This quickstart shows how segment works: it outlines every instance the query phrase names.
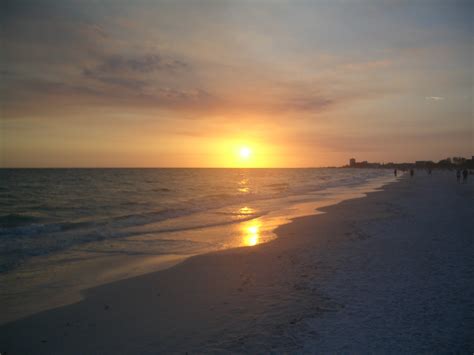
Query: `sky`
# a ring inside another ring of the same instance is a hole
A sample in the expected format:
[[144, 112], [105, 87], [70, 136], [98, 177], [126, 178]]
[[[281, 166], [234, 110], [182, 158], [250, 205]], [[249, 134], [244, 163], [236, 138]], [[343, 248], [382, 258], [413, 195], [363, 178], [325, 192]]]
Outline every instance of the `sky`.
[[[91, 1], [45, 0], [41, 1], [5, 0], [0, 13], [2, 32], [0, 99], [0, 167], [311, 167], [344, 165], [350, 158], [382, 162], [411, 162], [417, 160], [438, 160], [451, 156], [471, 157], [474, 153], [473, 87], [473, 28], [474, 2], [450, 0], [378, 1], [307, 1], [259, 0]], [[246, 147], [245, 157], [238, 153]]]

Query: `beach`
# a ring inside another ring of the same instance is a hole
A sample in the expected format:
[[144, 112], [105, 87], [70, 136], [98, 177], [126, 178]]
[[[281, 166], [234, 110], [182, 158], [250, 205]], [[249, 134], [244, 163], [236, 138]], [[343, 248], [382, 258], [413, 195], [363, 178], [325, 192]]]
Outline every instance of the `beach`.
[[80, 302], [38, 313], [0, 326], [0, 353], [16, 354], [151, 353], [275, 352], [335, 353], [472, 353], [474, 349], [474, 267], [472, 230], [474, 226], [474, 183], [458, 184], [452, 172], [434, 171], [432, 176], [418, 170], [413, 178], [406, 176], [365, 197], [348, 200], [323, 208], [319, 214], [298, 218], [276, 229], [277, 238], [267, 243], [198, 255], [168, 269], [88, 289]]
[[472, 22], [474, 1], [386, 1], [150, 0], [122, 1], [18, 0], [2, 5], [2, 88], [0, 123], [0, 355], [33, 354], [314, 354], [474, 354], [474, 192]]
[[395, 180], [390, 171], [370, 169], [317, 169], [76, 169], [0, 170], [0, 179], [5, 179], [6, 185], [0, 192], [0, 325], [40, 312], [80, 301], [83, 291], [101, 285], [165, 269], [195, 255], [244, 246], [250, 247], [276, 239], [275, 229], [295, 218], [318, 213], [319, 208], [361, 196]]

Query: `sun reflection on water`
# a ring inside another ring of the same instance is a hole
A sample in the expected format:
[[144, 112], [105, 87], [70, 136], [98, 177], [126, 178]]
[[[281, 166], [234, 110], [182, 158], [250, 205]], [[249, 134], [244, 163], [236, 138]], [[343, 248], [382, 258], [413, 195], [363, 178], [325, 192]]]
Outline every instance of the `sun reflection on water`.
[[257, 221], [251, 221], [248, 223], [243, 225], [243, 245], [246, 246], [254, 246], [260, 242], [260, 230], [261, 224]]
[[238, 188], [237, 190], [242, 193], [249, 193], [250, 191], [249, 184], [249, 180], [246, 178], [242, 178], [238, 183]]
[[245, 206], [245, 207], [240, 208], [238, 212], [240, 216], [241, 215], [246, 216], [248, 215], [251, 215], [256, 212], [255, 211], [253, 208]]

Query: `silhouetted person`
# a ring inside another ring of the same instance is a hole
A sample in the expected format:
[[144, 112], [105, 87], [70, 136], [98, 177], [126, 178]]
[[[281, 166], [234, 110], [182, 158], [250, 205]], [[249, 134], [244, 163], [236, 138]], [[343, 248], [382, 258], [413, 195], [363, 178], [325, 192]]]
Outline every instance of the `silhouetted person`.
[[410, 176], [413, 177], [414, 175], [414, 169], [410, 169]]
[[460, 182], [461, 174], [461, 173], [460, 169], [457, 169], [456, 174], [458, 184]]
[[463, 177], [463, 183], [466, 183], [467, 182], [468, 174], [468, 170], [466, 169], [464, 169], [462, 173]]
[[396, 178], [397, 174], [397, 169], [394, 169], [394, 175]]
[[428, 174], [431, 175], [432, 173], [432, 169], [430, 168], [428, 168]]

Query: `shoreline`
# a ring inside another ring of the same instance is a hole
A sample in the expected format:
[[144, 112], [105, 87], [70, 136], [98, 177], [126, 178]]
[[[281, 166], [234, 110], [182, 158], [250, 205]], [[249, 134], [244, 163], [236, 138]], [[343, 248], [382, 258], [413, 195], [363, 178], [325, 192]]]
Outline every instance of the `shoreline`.
[[204, 255], [211, 252], [217, 252], [238, 247], [255, 247], [255, 244], [265, 244], [278, 237], [275, 231], [279, 226], [290, 223], [297, 217], [319, 214], [321, 208], [339, 203], [344, 200], [365, 197], [367, 193], [378, 190], [386, 184], [396, 181], [390, 175], [371, 179], [359, 185], [330, 187], [317, 191], [309, 195], [294, 195], [288, 200], [274, 200], [279, 208], [252, 219], [208, 228], [177, 232], [183, 234], [184, 239], [199, 240], [204, 232], [213, 235], [238, 235], [241, 245], [237, 247], [233, 241], [230, 247], [206, 250], [192, 254], [137, 255], [117, 253], [93, 253], [89, 251], [83, 252], [74, 249], [69, 252], [40, 256], [14, 271], [0, 276], [0, 281], [5, 291], [0, 300], [5, 309], [0, 317], [0, 325], [15, 321], [40, 312], [79, 302], [84, 299], [84, 295], [89, 289], [115, 282], [167, 269], [198, 255]]
[[[473, 224], [464, 218], [472, 213], [467, 204], [461, 206], [461, 217], [447, 213], [444, 221], [441, 207], [433, 202], [456, 198], [454, 205], [469, 202], [473, 194], [472, 184], [456, 185], [444, 186], [452, 181], [443, 175], [438, 177], [418, 176], [413, 179], [407, 177], [395, 184], [386, 185], [383, 190], [370, 193], [366, 197], [347, 200], [321, 209], [325, 213], [297, 218], [277, 228], [278, 237], [270, 243], [195, 256], [169, 269], [100, 286], [87, 291], [85, 299], [78, 303], [40, 313], [0, 327], [0, 344], [7, 344], [0, 351], [31, 353], [83, 353], [98, 352], [143, 353], [196, 351], [201, 352], [217, 352], [226, 351], [247, 352], [332, 350], [344, 334], [338, 334], [339, 338], [322, 332], [319, 322], [329, 322], [324, 326], [340, 324], [342, 318], [357, 325], [361, 317], [345, 318], [353, 303], [358, 304], [365, 300], [350, 299], [351, 289], [341, 291], [348, 280], [341, 279], [341, 269], [358, 264], [358, 270], [344, 270], [364, 283], [368, 291], [374, 286], [369, 276], [374, 270], [363, 270], [364, 261], [375, 259], [383, 265], [384, 259], [367, 257], [364, 250], [372, 250], [373, 255], [396, 254], [398, 249], [386, 250], [391, 240], [410, 241], [417, 252], [423, 253], [425, 248], [431, 253], [431, 236], [418, 229], [416, 220], [427, 224], [430, 216], [440, 212], [439, 219], [431, 222], [435, 230], [445, 228], [452, 220], [465, 223], [457, 229], [462, 238], [456, 246], [450, 240], [436, 239], [437, 248], [447, 242], [452, 244], [454, 254], [446, 256], [449, 263], [456, 263], [451, 258], [473, 246], [463, 233]], [[383, 335], [392, 337], [389, 346], [398, 341], [400, 350], [434, 349], [420, 347], [417, 342], [407, 343], [403, 329], [386, 329]], [[472, 310], [467, 296], [472, 296], [472, 287], [461, 278], [458, 298], [460, 305], [453, 313]], [[444, 324], [440, 318], [433, 325], [438, 331], [441, 327], [459, 330], [459, 325], [472, 326], [472, 319]], [[400, 267], [396, 260], [420, 256], [403, 253], [394, 257], [393, 270], [381, 270], [381, 277], [389, 276]], [[344, 350], [358, 349], [350, 346], [367, 345], [367, 340], [347, 338]], [[463, 331], [456, 351], [470, 349]], [[395, 238], [404, 228], [415, 233], [409, 238]], [[391, 350], [379, 342], [382, 337], [375, 342], [375, 350]], [[417, 292], [419, 285], [409, 282], [408, 292]], [[362, 309], [384, 318], [380, 309]], [[433, 303], [438, 306], [450, 298], [447, 294]], [[448, 269], [448, 284], [458, 269]], [[407, 332], [424, 334], [425, 330], [407, 328]], [[462, 259], [469, 271], [473, 261]], [[423, 211], [414, 213], [418, 203], [422, 203]], [[432, 193], [441, 191], [444, 195], [438, 197]], [[359, 327], [350, 328], [356, 335]], [[467, 196], [457, 193], [466, 190]], [[393, 295], [395, 302], [400, 295]], [[405, 310], [396, 308], [403, 315]], [[335, 288], [340, 294], [333, 295]], [[431, 295], [420, 292], [423, 297]]]

